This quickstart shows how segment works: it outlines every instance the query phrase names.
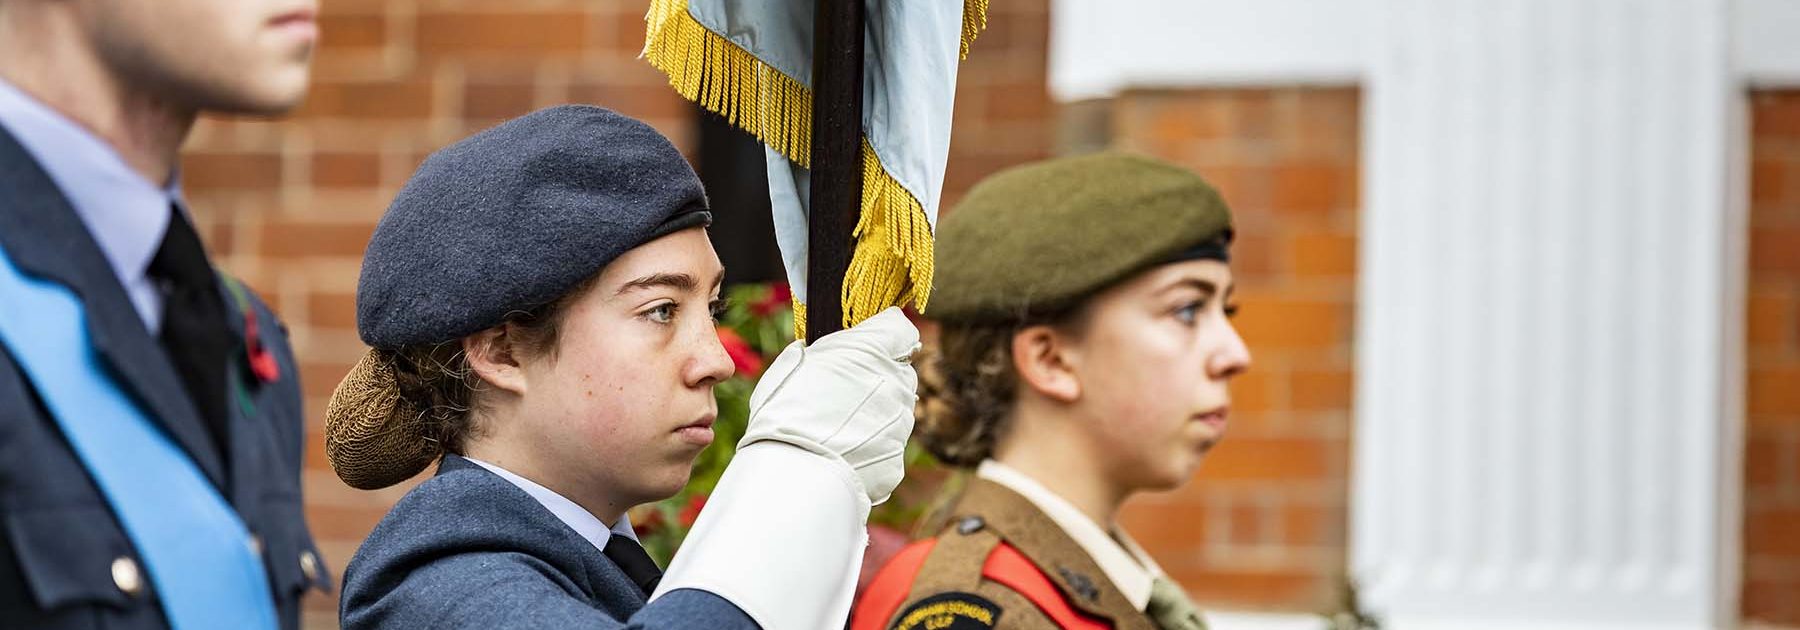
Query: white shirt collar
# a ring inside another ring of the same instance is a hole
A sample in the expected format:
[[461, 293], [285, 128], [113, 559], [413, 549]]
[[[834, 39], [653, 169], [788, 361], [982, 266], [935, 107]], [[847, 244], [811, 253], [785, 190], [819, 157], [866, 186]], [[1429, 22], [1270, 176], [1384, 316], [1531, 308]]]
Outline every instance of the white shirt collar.
[[469, 461], [497, 475], [526, 492], [566, 525], [603, 553], [610, 536], [619, 535], [636, 542], [637, 538], [628, 516], [622, 516], [617, 524], [609, 528], [598, 518], [571, 500], [532, 481], [493, 464], [475, 458], [463, 456]]
[[1150, 601], [1154, 580], [1163, 574], [1162, 570], [1121, 528], [1103, 528], [1066, 500], [1025, 474], [990, 458], [981, 462], [975, 476], [1001, 485], [1019, 494], [1033, 504], [1074, 540], [1094, 561], [1131, 604], [1143, 611]]
[[175, 178], [160, 187], [133, 170], [111, 146], [85, 128], [7, 82], [0, 79], [0, 123], [32, 155], [65, 196], [94, 239], [150, 331], [159, 330], [162, 300], [145, 273], [162, 240], [171, 216], [170, 205], [180, 200]]

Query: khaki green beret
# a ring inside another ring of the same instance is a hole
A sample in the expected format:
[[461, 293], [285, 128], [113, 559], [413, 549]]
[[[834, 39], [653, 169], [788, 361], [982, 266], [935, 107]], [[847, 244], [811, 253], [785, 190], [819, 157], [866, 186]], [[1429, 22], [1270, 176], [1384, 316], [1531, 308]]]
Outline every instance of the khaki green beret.
[[1146, 157], [1115, 152], [1042, 161], [1001, 171], [977, 184], [942, 222], [937, 233], [936, 283], [928, 316], [946, 321], [1004, 321], [1028, 314], [1052, 313], [1075, 305], [1087, 296], [1155, 264], [1182, 258], [1184, 253], [1215, 244], [1220, 259], [1231, 234], [1231, 213], [1215, 189], [1193, 172]]

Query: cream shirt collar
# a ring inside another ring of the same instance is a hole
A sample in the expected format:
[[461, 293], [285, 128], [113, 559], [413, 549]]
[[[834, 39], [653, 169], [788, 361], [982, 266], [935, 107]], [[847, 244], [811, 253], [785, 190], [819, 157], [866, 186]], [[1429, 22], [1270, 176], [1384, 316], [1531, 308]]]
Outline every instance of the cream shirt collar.
[[603, 552], [611, 536], [622, 536], [635, 542], [637, 538], [628, 516], [622, 516], [617, 524], [609, 528], [598, 518], [571, 500], [547, 488], [498, 466], [478, 459], [463, 456], [469, 461], [493, 473], [523, 490], [555, 516], [598, 550]]
[[1131, 604], [1140, 610], [1147, 609], [1155, 579], [1163, 574], [1162, 570], [1121, 528], [1103, 528], [1066, 500], [1022, 472], [990, 459], [982, 461], [976, 472], [977, 477], [1002, 485], [1026, 498], [1073, 539], [1094, 561]]

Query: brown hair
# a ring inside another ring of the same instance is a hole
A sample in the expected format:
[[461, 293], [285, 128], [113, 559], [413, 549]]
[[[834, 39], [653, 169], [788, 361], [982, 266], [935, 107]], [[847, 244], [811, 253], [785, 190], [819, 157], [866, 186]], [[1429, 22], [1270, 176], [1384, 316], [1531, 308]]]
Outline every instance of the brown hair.
[[[461, 338], [438, 343], [403, 346], [393, 353], [395, 380], [399, 396], [421, 412], [422, 438], [437, 442], [445, 452], [463, 454], [467, 438], [481, 435], [481, 427], [476, 424], [473, 411], [479, 402], [476, 395], [486, 384], [470, 369]], [[527, 356], [555, 358], [557, 345], [568, 304], [587, 291], [591, 283], [585, 283], [557, 301], [531, 309], [513, 312], [507, 316], [501, 325], [509, 326], [508, 339], [513, 351]]]
[[[485, 383], [471, 370], [460, 338], [440, 342], [370, 350], [337, 387], [326, 411], [326, 454], [338, 476], [350, 486], [367, 490], [387, 487], [413, 476], [447, 453], [463, 454], [468, 440], [482, 432], [474, 417]], [[507, 341], [515, 353], [554, 359], [561, 327], [568, 305], [593, 287], [593, 277], [552, 303], [509, 314], [500, 325], [510, 325]]]
[[1079, 306], [1040, 314], [1027, 314], [999, 323], [940, 322], [938, 348], [915, 361], [920, 377], [919, 402], [915, 407], [916, 436], [922, 446], [943, 463], [959, 467], [973, 467], [992, 455], [997, 443], [1009, 428], [1009, 419], [1019, 391], [1019, 376], [1012, 357], [1012, 341], [1019, 332], [1037, 325], [1065, 326], [1078, 323]]

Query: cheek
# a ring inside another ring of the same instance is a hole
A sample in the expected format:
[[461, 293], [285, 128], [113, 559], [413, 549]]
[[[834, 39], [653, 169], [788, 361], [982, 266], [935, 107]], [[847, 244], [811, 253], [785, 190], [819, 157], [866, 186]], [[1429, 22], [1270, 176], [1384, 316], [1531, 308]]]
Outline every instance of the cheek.
[[[543, 393], [553, 398], [548, 403], [562, 410], [561, 415], [587, 435], [614, 443], [626, 441], [632, 436], [656, 428], [657, 411], [668, 403], [669, 377], [652, 352], [615, 343], [604, 349], [589, 347], [566, 347], [558, 360], [558, 375], [554, 388]], [[633, 360], [641, 355], [646, 360]]]

